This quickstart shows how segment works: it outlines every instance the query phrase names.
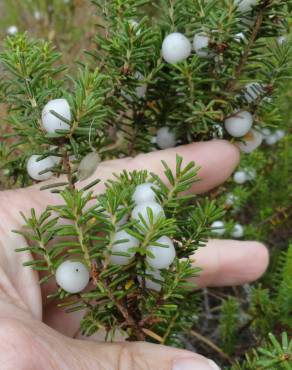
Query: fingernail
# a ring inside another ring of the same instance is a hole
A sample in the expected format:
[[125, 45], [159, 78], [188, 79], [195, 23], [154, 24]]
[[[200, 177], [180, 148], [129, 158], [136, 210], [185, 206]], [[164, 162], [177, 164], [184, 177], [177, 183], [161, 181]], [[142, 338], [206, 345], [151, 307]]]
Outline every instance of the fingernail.
[[173, 365], [172, 370], [220, 370], [220, 368], [211, 360], [205, 360], [190, 358], [186, 359], [179, 359], [175, 361], [174, 361]]

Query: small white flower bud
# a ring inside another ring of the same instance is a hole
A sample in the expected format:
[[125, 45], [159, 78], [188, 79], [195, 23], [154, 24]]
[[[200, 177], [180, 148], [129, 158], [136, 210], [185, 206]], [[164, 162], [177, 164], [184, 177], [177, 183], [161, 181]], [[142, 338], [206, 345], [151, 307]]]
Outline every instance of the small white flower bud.
[[173, 64], [177, 63], [186, 59], [190, 56], [191, 52], [191, 44], [187, 37], [180, 33], [176, 32], [175, 33], [169, 34], [164, 40], [162, 46], [162, 55], [165, 61], [169, 63]]
[[56, 280], [58, 285], [64, 290], [69, 293], [74, 294], [79, 293], [85, 289], [89, 282], [90, 277], [88, 269], [86, 268], [84, 264], [80, 262], [76, 262], [67, 260], [60, 265], [57, 269], [56, 274]]

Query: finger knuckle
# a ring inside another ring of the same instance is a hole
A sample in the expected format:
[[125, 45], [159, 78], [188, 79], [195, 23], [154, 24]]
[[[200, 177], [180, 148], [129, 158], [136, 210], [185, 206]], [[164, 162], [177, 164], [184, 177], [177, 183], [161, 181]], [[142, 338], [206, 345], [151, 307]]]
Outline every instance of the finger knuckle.
[[137, 343], [121, 343], [119, 358], [118, 363], [118, 370], [150, 370], [150, 367], [148, 362], [144, 355], [143, 355], [139, 349], [141, 344]]
[[36, 359], [40, 358], [41, 354], [40, 349], [35, 336], [31, 329], [22, 322], [16, 319], [0, 319], [0, 359], [1, 369], [10, 370], [14, 369], [21, 370], [39, 370], [43, 368], [36, 363]]

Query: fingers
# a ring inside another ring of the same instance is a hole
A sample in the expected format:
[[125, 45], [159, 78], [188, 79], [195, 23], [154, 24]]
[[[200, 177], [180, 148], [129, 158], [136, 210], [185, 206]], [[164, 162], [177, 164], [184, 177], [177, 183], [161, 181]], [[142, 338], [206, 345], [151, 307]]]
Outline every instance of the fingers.
[[161, 162], [163, 159], [174, 172], [176, 165], [176, 154], [182, 156], [184, 160], [184, 166], [193, 161], [200, 167], [199, 176], [201, 181], [193, 185], [192, 191], [198, 193], [205, 192], [222, 183], [231, 175], [239, 161], [239, 153], [238, 149], [227, 141], [219, 140], [214, 140], [207, 142], [195, 143], [170, 149], [153, 152], [145, 154], [141, 154], [134, 158], [129, 158], [103, 162], [98, 168], [94, 176], [85, 183], [90, 183], [96, 176], [102, 180], [98, 190], [102, 188], [102, 183], [112, 177], [112, 173], [118, 173], [124, 169], [129, 171], [138, 170], [147, 170], [156, 174], [164, 178], [164, 168]]
[[206, 247], [201, 248], [194, 254], [195, 265], [201, 267], [203, 270], [198, 278], [194, 279], [194, 281], [199, 287], [214, 286], [230, 286], [239, 285], [254, 281], [260, 277], [266, 270], [269, 262], [269, 254], [267, 248], [261, 243], [253, 241], [217, 240], [211, 240]]
[[[207, 246], [199, 249], [194, 255], [195, 265], [203, 269], [199, 276], [192, 281], [200, 288], [210, 286], [233, 286], [251, 282], [259, 278], [265, 271], [268, 265], [269, 259], [268, 249], [263, 244], [256, 242], [248, 242], [229, 240], [211, 240]], [[65, 334], [71, 337], [75, 335], [78, 330], [84, 311], [75, 312], [69, 315], [57, 308], [54, 302], [45, 307], [44, 313], [44, 320], [48, 325]]]
[[129, 342], [110, 344], [98, 344], [90, 342], [79, 341], [77, 342], [79, 356], [83, 357], [82, 369], [95, 369], [128, 370], [145, 370], [150, 369], [169, 370], [191, 370], [195, 369], [202, 370], [215, 370], [220, 368], [214, 362], [194, 353], [188, 351], [180, 350], [163, 346], [140, 342], [127, 343]]
[[[113, 173], [119, 173], [124, 169], [129, 171], [146, 169], [164, 178], [164, 169], [160, 160], [165, 160], [172, 170], [175, 170], [176, 158], [177, 154], [183, 157], [185, 165], [193, 160], [200, 169], [198, 174], [200, 181], [194, 184], [191, 191], [199, 193], [205, 192], [222, 183], [231, 175], [239, 161], [239, 153], [238, 149], [227, 141], [219, 140], [214, 140], [207, 142], [195, 143], [170, 149], [145, 154], [141, 154], [134, 158], [129, 158], [107, 161], [100, 164], [92, 177], [79, 184], [81, 188], [98, 178], [102, 181], [94, 187], [95, 193], [103, 192], [104, 186], [104, 182], [113, 177]], [[44, 182], [25, 189], [20, 189], [16, 191], [8, 191], [4, 193], [5, 200], [10, 203], [17, 214], [21, 211], [26, 214], [33, 208], [40, 212], [49, 204], [59, 204], [60, 197], [47, 191], [43, 191], [40, 196], [39, 188], [49, 183], [53, 183], [57, 179], [53, 179], [48, 182]], [[57, 181], [63, 181], [62, 178]]]

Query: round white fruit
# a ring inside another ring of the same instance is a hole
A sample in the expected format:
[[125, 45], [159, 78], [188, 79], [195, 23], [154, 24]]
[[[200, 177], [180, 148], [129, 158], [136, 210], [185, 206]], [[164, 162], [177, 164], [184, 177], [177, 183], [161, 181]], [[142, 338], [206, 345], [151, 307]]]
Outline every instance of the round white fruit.
[[240, 224], [235, 224], [235, 225], [232, 231], [231, 236], [235, 238], [242, 238], [244, 234], [244, 229], [242, 225]]
[[235, 172], [235, 173], [233, 177], [235, 183], [239, 184], [243, 184], [248, 181], [249, 178], [248, 177], [247, 173], [244, 171], [239, 171]]
[[277, 41], [278, 45], [282, 45], [287, 42], [288, 39], [287, 36], [281, 36], [277, 38]]
[[278, 139], [278, 136], [276, 134], [272, 134], [268, 136], [265, 139], [266, 144], [270, 146], [271, 146], [277, 143]]
[[254, 169], [248, 169], [246, 173], [247, 175], [248, 180], [255, 180], [255, 179], [257, 175], [257, 171]]
[[156, 195], [153, 189], [156, 186], [152, 183], [145, 183], [137, 186], [133, 194], [132, 199], [135, 203], [136, 204], [138, 204], [148, 202], [155, 202], [156, 196]]
[[225, 205], [230, 206], [234, 205], [237, 202], [238, 198], [238, 197], [231, 193], [227, 194], [225, 202]]
[[173, 262], [176, 256], [176, 252], [172, 241], [169, 237], [165, 236], [161, 236], [156, 242], [156, 243], [161, 244], [161, 246], [155, 245], [148, 245], [147, 249], [153, 256], [154, 257], [147, 256], [146, 259], [147, 263], [152, 267], [156, 269], [161, 269], [168, 268]]
[[54, 174], [50, 171], [44, 172], [46, 173], [40, 174], [40, 173], [55, 166], [55, 162], [51, 156], [45, 158], [41, 160], [37, 160], [42, 156], [36, 155], [32, 155], [29, 159], [27, 163], [27, 171], [30, 177], [35, 180], [40, 181], [42, 181], [50, 179], [53, 175]]
[[226, 119], [224, 123], [227, 131], [231, 136], [236, 137], [241, 137], [247, 134], [250, 130], [252, 126], [253, 122], [253, 117], [249, 112], [245, 111], [240, 111], [233, 116]]
[[284, 138], [285, 136], [285, 131], [283, 130], [277, 130], [275, 133], [276, 136], [278, 140], [280, 140]]
[[168, 35], [164, 40], [162, 46], [162, 55], [165, 61], [169, 63], [173, 64], [177, 63], [186, 59], [190, 56], [191, 52], [191, 44], [188, 38], [182, 34], [177, 32]]
[[53, 111], [63, 118], [67, 121], [71, 121], [71, 112], [69, 104], [66, 99], [55, 99], [48, 102], [43, 109], [42, 114], [42, 123], [43, 127], [47, 132], [51, 134], [55, 134], [57, 130], [70, 130], [70, 125], [66, 122], [60, 118], [51, 113]]
[[74, 294], [79, 293], [85, 289], [89, 282], [90, 276], [88, 269], [86, 268], [84, 264], [80, 262], [67, 260], [60, 265], [57, 269], [56, 274], [56, 280], [58, 285], [64, 290], [69, 293]]
[[234, 37], [234, 40], [238, 42], [241, 42], [246, 40], [245, 34], [242, 32], [237, 33]]
[[216, 234], [221, 236], [222, 235], [225, 233], [225, 227], [224, 222], [220, 221], [220, 220], [213, 222], [211, 226], [212, 232]]
[[132, 213], [132, 217], [133, 219], [139, 221], [140, 225], [144, 225], [144, 224], [141, 220], [139, 215], [141, 215], [145, 222], [148, 227], [150, 225], [150, 221], [148, 213], [148, 209], [152, 210], [153, 218], [153, 222], [155, 223], [161, 217], [165, 217], [165, 214], [163, 209], [160, 204], [157, 203], [153, 201], [149, 202], [146, 202], [138, 204], [133, 210]]
[[141, 33], [141, 29], [139, 29], [139, 23], [135, 20], [129, 20], [130, 27], [132, 28], [132, 29], [136, 34], [138, 37]]
[[251, 11], [253, 7], [257, 5], [258, 0], [235, 0], [235, 5], [237, 5], [239, 10], [244, 13], [247, 12]]
[[264, 138], [265, 138], [271, 135], [271, 130], [268, 128], [263, 128], [261, 131], [262, 134]]
[[207, 50], [209, 45], [209, 36], [206, 34], [202, 33], [200, 34], [196, 34], [193, 39], [193, 48], [198, 56], [203, 57], [208, 57], [209, 55], [209, 51]]
[[[112, 250], [112, 254], [110, 257], [110, 262], [114, 264], [123, 265], [127, 265], [135, 255], [135, 252], [129, 250], [132, 248], [140, 246], [139, 245], [139, 240], [123, 230], [116, 232], [114, 239], [113, 240]], [[128, 255], [129, 256], [117, 255], [120, 253], [127, 253]]]
[[176, 138], [174, 132], [173, 132], [169, 129], [170, 128], [165, 126], [165, 127], [160, 128], [157, 132], [156, 142], [158, 147], [162, 149], [165, 149], [175, 147], [176, 143]]
[[[62, 159], [62, 157], [53, 155], [49, 156], [51, 157], [55, 164], [55, 165], [59, 165], [61, 163]], [[57, 151], [58, 147], [56, 146], [51, 146], [50, 145], [49, 150], [53, 152], [53, 151], [57, 152], [58, 150]]]
[[18, 32], [18, 27], [14, 25], [12, 25], [8, 27], [6, 31], [6, 32], [9, 36], [13, 36], [17, 34]]
[[241, 151], [248, 154], [252, 152], [258, 148], [262, 143], [263, 141], [263, 137], [262, 133], [256, 130], [252, 130], [244, 137], [242, 142], [238, 143], [238, 145]]
[[252, 83], [248, 83], [245, 87], [244, 97], [247, 102], [250, 103], [255, 102], [258, 98], [264, 94], [264, 88], [262, 84], [258, 82], [250, 82]]
[[[145, 280], [145, 284], [147, 289], [149, 289], [157, 291], [161, 291], [162, 285], [164, 281], [163, 277], [161, 276], [161, 272], [158, 270], [150, 270], [148, 269], [145, 271], [148, 276], [150, 277], [146, 277]], [[138, 276], [138, 281], [139, 279], [140, 284], [142, 284], [142, 277], [140, 276]], [[152, 278], [159, 281], [156, 281], [158, 282], [152, 280]]]

